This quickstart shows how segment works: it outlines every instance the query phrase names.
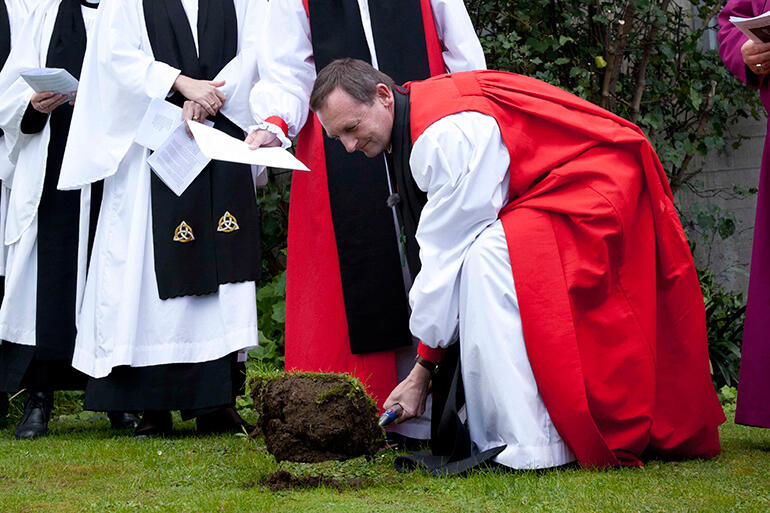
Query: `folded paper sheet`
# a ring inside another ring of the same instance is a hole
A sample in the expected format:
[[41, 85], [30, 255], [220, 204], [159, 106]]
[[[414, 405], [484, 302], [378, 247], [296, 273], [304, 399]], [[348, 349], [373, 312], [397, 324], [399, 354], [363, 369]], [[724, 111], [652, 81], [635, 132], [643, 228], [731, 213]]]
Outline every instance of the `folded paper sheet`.
[[212, 127], [206, 126], [200, 123], [188, 121], [188, 125], [195, 139], [203, 154], [212, 159], [226, 161], [288, 169], [310, 171], [305, 165], [286, 150], [280, 147], [260, 148], [252, 151], [245, 142], [230, 136]]
[[21, 71], [20, 75], [35, 92], [51, 92], [66, 95], [70, 101], [74, 98], [72, 93], [77, 91], [78, 87], [78, 81], [69, 72], [64, 69], [58, 68], [32, 68]]

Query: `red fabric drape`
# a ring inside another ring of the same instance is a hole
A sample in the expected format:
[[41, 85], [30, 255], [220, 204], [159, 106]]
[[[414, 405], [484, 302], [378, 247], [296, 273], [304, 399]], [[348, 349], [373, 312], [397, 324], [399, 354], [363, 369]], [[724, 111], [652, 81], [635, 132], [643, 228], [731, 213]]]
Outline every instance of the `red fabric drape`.
[[511, 157], [509, 203], [500, 215], [505, 230], [521, 314], [526, 348], [540, 392], [557, 430], [584, 466], [640, 465], [643, 452], [666, 457], [714, 457], [720, 450], [717, 426], [725, 420], [710, 379], [703, 301], [695, 269], [665, 174], [651, 145], [635, 125], [557, 88], [530, 78], [502, 72], [482, 71], [446, 75], [411, 84], [411, 125], [413, 141], [437, 119], [462, 111], [477, 111], [495, 117]]
[[[380, 407], [397, 383], [395, 352], [388, 351], [353, 356], [350, 349], [336, 245], [330, 210], [321, 124], [312, 112], [297, 141], [297, 157], [311, 169], [311, 173], [297, 172], [293, 173], [290, 200], [287, 259], [286, 326], [285, 367], [287, 371], [295, 370], [349, 373], [359, 378]], [[430, 68], [432, 73], [444, 73], [445, 67], [429, 0], [421, 0]]]

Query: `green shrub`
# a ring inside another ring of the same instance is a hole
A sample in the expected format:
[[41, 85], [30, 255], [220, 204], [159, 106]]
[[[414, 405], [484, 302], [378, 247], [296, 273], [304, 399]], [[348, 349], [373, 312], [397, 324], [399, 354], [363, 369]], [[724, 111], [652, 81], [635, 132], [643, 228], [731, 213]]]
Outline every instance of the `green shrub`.
[[724, 386], [731, 387], [737, 386], [738, 374], [741, 352], [741, 345], [746, 306], [742, 294], [738, 294], [727, 291], [715, 281], [713, 273], [708, 270], [700, 270], [699, 276], [706, 309], [707, 328], [709, 344], [709, 355], [713, 382], [716, 389], [720, 391]]

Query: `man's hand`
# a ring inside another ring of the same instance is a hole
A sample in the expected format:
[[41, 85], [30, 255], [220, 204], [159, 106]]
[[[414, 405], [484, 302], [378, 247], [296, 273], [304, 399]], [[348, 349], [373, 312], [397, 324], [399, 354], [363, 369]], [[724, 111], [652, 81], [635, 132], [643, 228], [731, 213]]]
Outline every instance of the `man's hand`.
[[66, 102], [67, 102], [68, 96], [48, 91], [44, 92], [36, 93], [31, 97], [30, 102], [31, 106], [37, 111], [45, 114], [49, 114], [59, 106]]
[[281, 146], [281, 141], [276, 135], [269, 131], [264, 129], [259, 129], [250, 133], [245, 140], [251, 150], [261, 147], [276, 147]]
[[419, 417], [424, 413], [428, 391], [431, 380], [430, 372], [426, 368], [416, 363], [409, 375], [400, 383], [396, 387], [391, 393], [384, 404], [384, 409], [386, 410], [396, 404], [400, 404], [403, 410], [400, 416], [396, 419], [395, 423], [400, 423], [414, 417]]
[[187, 77], [183, 75], [179, 75], [174, 83], [174, 88], [182, 94], [186, 98], [198, 104], [211, 116], [215, 116], [218, 111], [224, 104], [226, 100], [225, 96], [218, 88], [225, 85], [225, 81], [214, 81], [198, 80]]
[[770, 71], [770, 43], [756, 43], [749, 40], [741, 46], [741, 52], [744, 62], [753, 73], [759, 76], [767, 75]]
[[186, 101], [183, 106], [182, 117], [183, 121], [185, 121], [185, 128], [188, 135], [191, 139], [194, 138], [192, 133], [186, 121], [191, 120], [197, 122], [203, 122], [207, 115], [207, 111], [197, 103], [193, 101]]

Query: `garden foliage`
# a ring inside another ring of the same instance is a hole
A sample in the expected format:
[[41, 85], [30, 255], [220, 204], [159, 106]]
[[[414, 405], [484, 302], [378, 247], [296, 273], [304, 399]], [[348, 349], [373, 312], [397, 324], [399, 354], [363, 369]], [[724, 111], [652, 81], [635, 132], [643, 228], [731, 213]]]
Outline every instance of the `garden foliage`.
[[751, 116], [758, 118], [760, 105], [757, 94], [734, 79], [721, 62], [716, 51], [716, 17], [725, 0], [704, 0], [695, 4], [684, 0], [568, 0], [465, 0], [469, 13], [479, 32], [489, 68], [526, 74], [561, 87], [638, 124], [652, 141], [668, 174], [674, 191], [691, 182], [701, 169], [693, 165], [695, 156], [724, 148], [726, 131], [742, 117]]

